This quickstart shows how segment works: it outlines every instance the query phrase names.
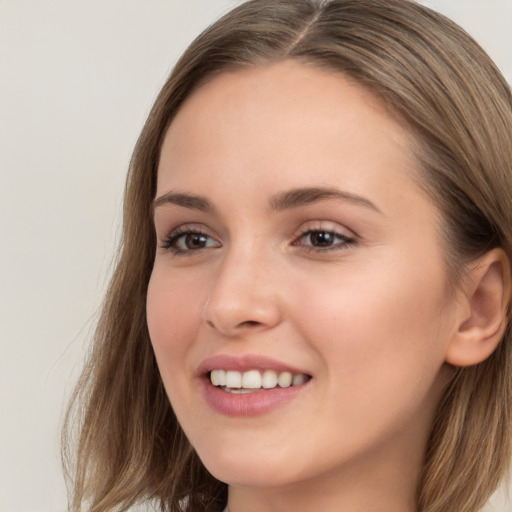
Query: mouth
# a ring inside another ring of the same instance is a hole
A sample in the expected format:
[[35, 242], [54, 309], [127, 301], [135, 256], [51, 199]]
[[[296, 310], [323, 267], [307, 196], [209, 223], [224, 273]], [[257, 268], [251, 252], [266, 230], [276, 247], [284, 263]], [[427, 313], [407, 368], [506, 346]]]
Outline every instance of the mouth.
[[279, 410], [306, 393], [313, 376], [302, 369], [291, 366], [285, 362], [261, 355], [253, 354], [237, 355], [219, 354], [206, 359], [197, 367], [196, 374], [202, 384], [202, 392], [206, 402], [214, 412], [230, 417], [252, 417], [269, 413]]
[[264, 370], [253, 369], [246, 371], [241, 371], [221, 369], [212, 369], [207, 375], [212, 385], [228, 393], [239, 394], [245, 394], [258, 392], [262, 392], [278, 388], [288, 388], [303, 385], [311, 379], [311, 376], [303, 373], [293, 373], [289, 371], [278, 371], [270, 369]]

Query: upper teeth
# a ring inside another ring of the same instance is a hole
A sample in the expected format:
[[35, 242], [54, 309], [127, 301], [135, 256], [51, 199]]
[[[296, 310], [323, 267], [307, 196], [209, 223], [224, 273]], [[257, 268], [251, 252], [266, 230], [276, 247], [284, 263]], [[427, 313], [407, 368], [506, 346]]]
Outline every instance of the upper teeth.
[[229, 370], [216, 369], [210, 372], [210, 380], [214, 386], [218, 386], [238, 389], [242, 388], [249, 389], [260, 389], [258, 388], [271, 389], [278, 386], [283, 388], [303, 384], [308, 378], [305, 374], [295, 374], [285, 371], [279, 373], [273, 370], [266, 370], [262, 372], [258, 370], [252, 370], [244, 372]]

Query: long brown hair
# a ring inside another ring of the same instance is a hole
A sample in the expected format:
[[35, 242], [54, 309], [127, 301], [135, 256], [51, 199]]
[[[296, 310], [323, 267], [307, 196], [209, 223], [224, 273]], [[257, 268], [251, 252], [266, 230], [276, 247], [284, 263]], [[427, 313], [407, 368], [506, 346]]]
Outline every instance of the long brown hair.
[[[207, 472], [181, 430], [167, 398], [156, 365], [146, 325], [145, 300], [156, 247], [152, 211], [160, 149], [164, 134], [185, 99], [204, 82], [226, 70], [292, 59], [344, 74], [375, 93], [410, 129], [414, 136], [422, 184], [444, 215], [443, 237], [448, 271], [454, 285], [461, 279], [466, 264], [492, 247], [502, 247], [512, 261], [512, 97], [508, 85], [485, 52], [460, 28], [439, 14], [408, 0], [253, 0], [240, 5], [200, 35], [185, 52], [157, 98], [135, 148], [126, 184], [123, 231], [117, 265], [107, 294], [89, 358], [72, 399], [64, 432], [64, 447], [76, 443], [75, 457], [67, 447], [63, 451], [72, 481], [71, 511], [102, 512], [127, 509], [138, 501], [152, 500], [161, 511], [221, 510], [226, 501], [226, 486]], [[506, 471], [511, 453], [512, 418], [511, 399], [512, 371], [511, 333], [509, 328], [497, 349], [486, 361], [474, 367], [458, 368], [440, 403], [428, 445], [416, 507], [423, 512], [475, 512], [481, 508]]]

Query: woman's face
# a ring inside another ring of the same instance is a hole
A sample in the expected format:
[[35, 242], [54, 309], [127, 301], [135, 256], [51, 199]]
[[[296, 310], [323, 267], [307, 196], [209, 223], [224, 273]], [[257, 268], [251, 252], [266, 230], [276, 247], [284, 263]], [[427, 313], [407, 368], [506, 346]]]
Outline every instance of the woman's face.
[[274, 487], [376, 469], [416, 475], [435, 409], [446, 380], [445, 353], [456, 330], [456, 298], [447, 292], [447, 279], [438, 237], [440, 220], [437, 209], [414, 181], [415, 166], [407, 130], [390, 116], [373, 95], [339, 75], [289, 61], [274, 65], [222, 74], [196, 91], [185, 103], [165, 136], [159, 167], [155, 219], [158, 247], [146, 301], [149, 331], [165, 388], [181, 425], [207, 468], [218, 478], [235, 486]]

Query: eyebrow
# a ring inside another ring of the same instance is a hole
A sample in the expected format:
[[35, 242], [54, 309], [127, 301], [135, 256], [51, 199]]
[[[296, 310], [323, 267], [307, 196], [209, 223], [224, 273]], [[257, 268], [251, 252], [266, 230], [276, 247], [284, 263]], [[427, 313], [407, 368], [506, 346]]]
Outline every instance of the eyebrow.
[[270, 201], [271, 209], [279, 211], [295, 208], [328, 199], [338, 199], [371, 209], [382, 214], [381, 210], [372, 202], [366, 198], [358, 195], [333, 188], [326, 188], [313, 187], [309, 188], [300, 188], [280, 193], [273, 197]]
[[190, 209], [198, 210], [204, 212], [213, 212], [215, 209], [211, 203], [205, 198], [201, 196], [184, 193], [170, 192], [164, 194], [153, 201], [153, 210], [161, 206], [168, 204], [172, 204]]
[[[351, 193], [332, 188], [309, 187], [294, 189], [277, 194], [270, 199], [269, 204], [271, 210], [280, 211], [291, 209], [329, 199], [338, 199], [371, 209], [379, 213], [383, 212], [371, 201], [361, 196]], [[153, 201], [153, 210], [167, 204], [172, 204], [190, 209], [211, 213], [217, 211], [209, 200], [202, 196], [185, 193], [173, 192], [172, 191], [162, 195]]]

